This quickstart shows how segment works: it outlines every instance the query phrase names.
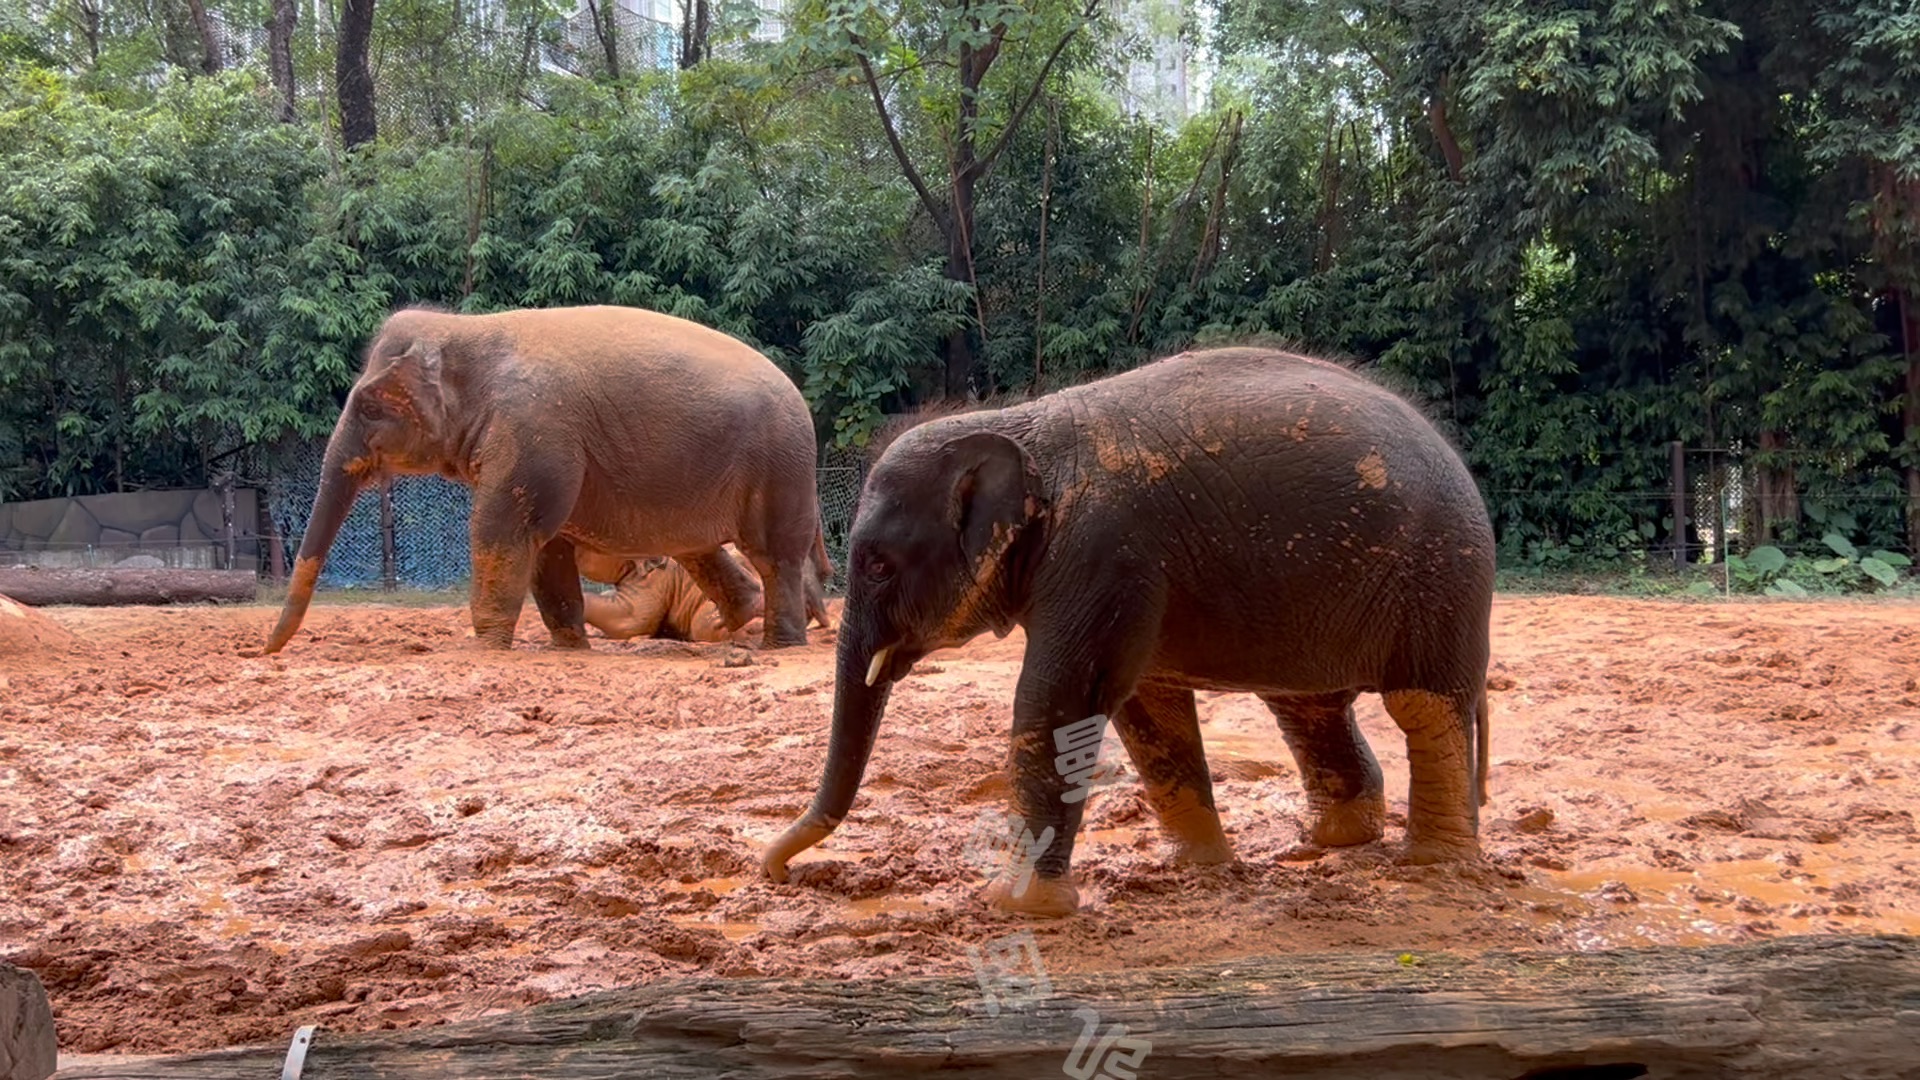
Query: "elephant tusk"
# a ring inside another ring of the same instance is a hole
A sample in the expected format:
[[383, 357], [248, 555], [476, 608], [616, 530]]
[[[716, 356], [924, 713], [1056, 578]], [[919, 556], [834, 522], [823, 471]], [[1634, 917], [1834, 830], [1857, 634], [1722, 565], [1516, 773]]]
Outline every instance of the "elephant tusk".
[[866, 686], [873, 687], [885, 673], [894, 653], [895, 646], [889, 645], [876, 652], [872, 659], [866, 675]]

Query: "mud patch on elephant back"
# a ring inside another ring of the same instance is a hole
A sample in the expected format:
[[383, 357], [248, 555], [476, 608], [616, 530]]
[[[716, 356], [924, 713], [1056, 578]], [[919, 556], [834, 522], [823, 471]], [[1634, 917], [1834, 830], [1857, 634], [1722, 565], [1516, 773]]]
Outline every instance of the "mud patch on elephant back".
[[1356, 471], [1364, 488], [1379, 490], [1386, 488], [1388, 481], [1388, 474], [1384, 459], [1377, 449], [1370, 449], [1368, 454], [1356, 463]]
[[1149, 448], [1148, 441], [1158, 442], [1158, 436], [1143, 432], [1138, 421], [1129, 419], [1124, 429], [1106, 422], [1096, 422], [1088, 436], [1101, 467], [1113, 475], [1130, 475], [1142, 481], [1157, 481], [1172, 473], [1179, 463], [1177, 459], [1160, 449]]

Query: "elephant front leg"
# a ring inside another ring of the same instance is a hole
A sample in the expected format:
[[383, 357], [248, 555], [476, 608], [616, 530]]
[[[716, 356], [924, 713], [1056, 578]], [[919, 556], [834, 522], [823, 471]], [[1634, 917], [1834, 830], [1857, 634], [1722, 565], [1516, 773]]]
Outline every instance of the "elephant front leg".
[[483, 648], [510, 650], [521, 611], [533, 577], [535, 554], [529, 543], [476, 542], [472, 554], [472, 581], [469, 607], [471, 620], [477, 641]]
[[1175, 862], [1206, 866], [1232, 860], [1232, 848], [1222, 829], [1213, 794], [1200, 733], [1194, 694], [1188, 689], [1143, 683], [1121, 709], [1115, 725], [1143, 782], [1146, 798], [1175, 846]]
[[1308, 835], [1313, 844], [1327, 847], [1350, 846], [1379, 840], [1384, 834], [1386, 810], [1382, 772], [1355, 720], [1352, 707], [1356, 694], [1344, 691], [1327, 694], [1260, 694], [1274, 716], [1298, 767], [1307, 798], [1310, 821]]
[[1410, 776], [1407, 861], [1417, 864], [1468, 860], [1478, 856], [1478, 803], [1471, 752], [1477, 694], [1445, 694], [1423, 690], [1397, 690], [1383, 695], [1388, 713], [1407, 736]]
[[584, 602], [572, 541], [557, 536], [542, 547], [537, 557], [532, 580], [532, 592], [554, 646], [558, 648], [585, 649], [589, 647], [585, 633]]
[[[483, 648], [511, 649], [518, 620], [530, 588], [540, 591], [537, 601], [544, 606], [552, 596], [550, 582], [535, 583], [536, 567], [544, 564], [546, 545], [555, 540], [579, 494], [580, 478], [576, 463], [560, 458], [529, 460], [498, 475], [487, 475], [476, 487], [470, 530], [472, 561], [470, 612], [476, 638]], [[572, 576], [570, 621], [584, 639], [577, 569], [568, 543], [564, 562]], [[499, 452], [510, 461], [513, 457], [511, 446]]]
[[[1084, 811], [1084, 759], [1062, 752], [1062, 744], [1072, 747], [1087, 718], [1108, 715], [1132, 696], [1144, 655], [1145, 642], [1117, 642], [1117, 655], [1089, 651], [1094, 647], [1077, 633], [1064, 635], [1032, 630], [1016, 694], [1011, 754], [1013, 819], [1008, 832], [1017, 833], [1016, 860], [984, 893], [988, 903], [1007, 911], [1052, 918], [1074, 913], [1080, 900], [1070, 877], [1071, 856]], [[1126, 635], [1131, 621], [1115, 613], [1113, 634]]]

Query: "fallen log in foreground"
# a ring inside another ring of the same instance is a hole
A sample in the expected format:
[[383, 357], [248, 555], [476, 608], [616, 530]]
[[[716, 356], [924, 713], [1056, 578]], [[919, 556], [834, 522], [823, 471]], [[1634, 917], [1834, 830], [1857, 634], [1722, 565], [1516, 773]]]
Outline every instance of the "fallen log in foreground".
[[[1145, 1080], [1231, 1076], [1536, 1078], [1673, 1077], [1857, 1078], [1907, 1076], [1920, 1066], [1920, 939], [1908, 937], [1800, 937], [1739, 946], [1649, 948], [1585, 954], [1337, 955], [1272, 957], [1196, 967], [1060, 977], [1050, 999], [990, 1015], [978, 984], [965, 978], [848, 981], [678, 980], [588, 996], [509, 1015], [401, 1033], [315, 1034], [299, 1075], [304, 1080], [676, 1077], [894, 1077], [938, 1070], [941, 1076]], [[64, 1069], [56, 1080], [233, 1080], [280, 1075], [287, 1046]], [[1087, 1008], [1098, 1016], [1093, 1039], [1087, 1032]]]
[[0, 1080], [44, 1080], [54, 1072], [57, 1057], [55, 1024], [48, 997], [38, 976], [32, 972], [0, 962]]
[[33, 606], [68, 605], [157, 605], [213, 601], [250, 602], [257, 598], [258, 574], [249, 570], [204, 570], [190, 569], [14, 567], [0, 569], [0, 591], [22, 604]]

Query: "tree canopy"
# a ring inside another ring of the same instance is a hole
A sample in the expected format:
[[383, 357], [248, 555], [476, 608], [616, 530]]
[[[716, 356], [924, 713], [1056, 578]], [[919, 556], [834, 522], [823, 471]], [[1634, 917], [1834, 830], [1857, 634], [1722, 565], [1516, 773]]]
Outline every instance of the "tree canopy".
[[[236, 0], [0, 0], [0, 499], [202, 483], [224, 454], [324, 435], [373, 327], [395, 306], [425, 301], [471, 311], [598, 301], [653, 307], [717, 326], [762, 348], [793, 375], [815, 408], [823, 442], [861, 445], [887, 413], [948, 394], [1046, 391], [1200, 343], [1268, 337], [1363, 362], [1427, 402], [1481, 478], [1508, 560], [1600, 557], [1681, 539], [1665, 499], [1669, 442], [1728, 450], [1744, 473], [1748, 541], [1845, 531], [1863, 544], [1910, 550], [1920, 543], [1920, 16], [1889, 0], [1518, 2], [1510, 0], [1231, 0], [1207, 9], [1066, 0], [804, 0], [773, 12], [739, 0], [682, 3], [676, 25], [583, 0], [584, 17], [544, 0]], [[1124, 68], [1152, 48], [1148, 10], [1214, 63], [1209, 91], [1184, 118], [1129, 113]], [[347, 55], [370, 10], [371, 126]]]

